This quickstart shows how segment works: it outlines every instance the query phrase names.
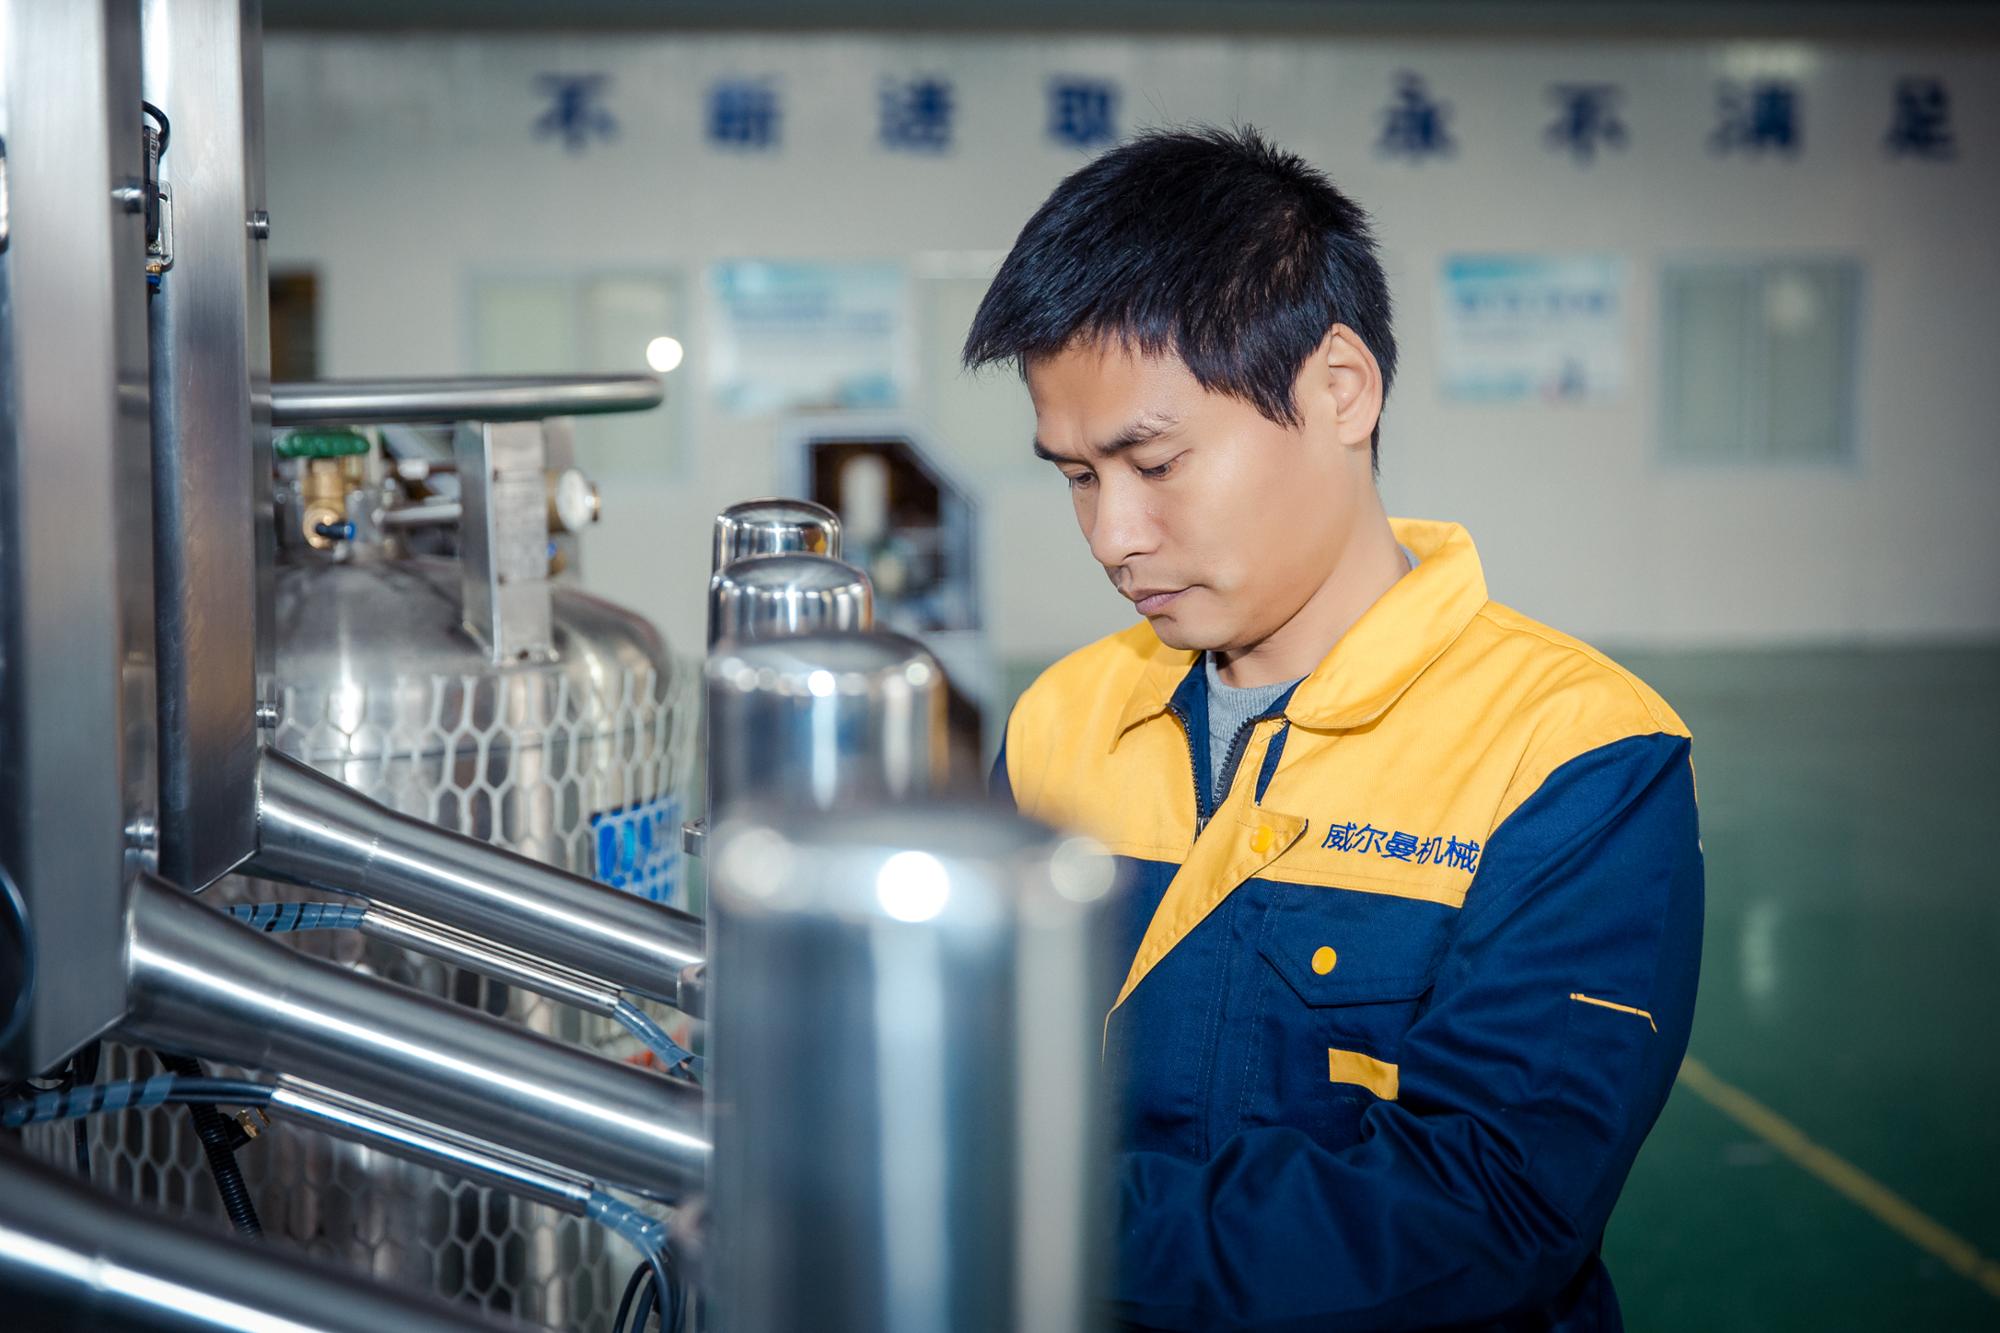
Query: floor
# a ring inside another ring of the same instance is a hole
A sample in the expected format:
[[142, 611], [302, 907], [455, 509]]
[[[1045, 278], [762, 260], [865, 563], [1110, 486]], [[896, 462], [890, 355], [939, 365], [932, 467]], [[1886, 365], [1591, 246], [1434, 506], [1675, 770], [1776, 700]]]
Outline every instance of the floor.
[[1987, 821], [2000, 813], [2000, 648], [1622, 656], [1670, 701], [1692, 729], [1708, 867], [1707, 934], [1691, 1061], [1635, 1168], [1607, 1237], [1607, 1257], [1633, 1330], [2000, 1330], [2000, 953], [2000, 839]]
[[[1688, 1066], [1632, 1173], [1607, 1237], [1606, 1256], [1633, 1333], [1779, 1333], [1790, 1330], [2000, 1330], [2000, 645], [1948, 648], [1689, 653], [1612, 652], [1673, 703], [1692, 729], [1709, 878], [1703, 979]], [[1006, 673], [1017, 690], [1034, 676], [1023, 668]]]

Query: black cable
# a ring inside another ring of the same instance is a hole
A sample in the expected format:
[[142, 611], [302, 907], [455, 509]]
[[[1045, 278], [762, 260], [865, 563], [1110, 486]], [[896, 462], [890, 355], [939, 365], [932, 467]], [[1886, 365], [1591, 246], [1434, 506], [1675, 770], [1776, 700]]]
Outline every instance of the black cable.
[[650, 1273], [650, 1264], [642, 1261], [634, 1269], [626, 1285], [612, 1323], [612, 1333], [632, 1333], [628, 1328], [628, 1319], [640, 1286]]
[[685, 1326], [687, 1300], [676, 1271], [669, 1256], [648, 1254], [634, 1269], [627, 1283], [612, 1324], [612, 1333], [644, 1333], [648, 1323], [657, 1308], [661, 1316], [660, 1326], [665, 1333], [679, 1333]]
[[[237, 1232], [248, 1237], [261, 1237], [261, 1226], [232, 1148], [225, 1118], [212, 1105], [190, 1104], [188, 1109], [224, 1207]], [[181, 1076], [202, 1078], [202, 1070], [198, 1060], [155, 1051], [156, 1059], [167, 1072]]]
[[152, 116], [159, 124], [159, 152], [163, 155], [167, 151], [170, 135], [170, 126], [168, 118], [162, 110], [153, 104], [142, 100], [142, 112]]
[[[87, 1182], [91, 1174], [91, 1162], [88, 1127], [84, 1120], [77, 1120], [73, 1126], [73, 1141], [77, 1174]], [[93, 1041], [76, 1056], [74, 1068], [78, 1081], [87, 1084], [96, 1082], [101, 1056], [101, 1043]]]

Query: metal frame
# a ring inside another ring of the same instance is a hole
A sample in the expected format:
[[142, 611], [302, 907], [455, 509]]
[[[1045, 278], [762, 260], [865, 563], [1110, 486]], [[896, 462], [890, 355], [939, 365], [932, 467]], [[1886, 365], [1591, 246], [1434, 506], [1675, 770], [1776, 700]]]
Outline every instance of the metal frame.
[[144, 98], [165, 110], [173, 129], [160, 165], [162, 185], [173, 190], [174, 265], [151, 300], [155, 582], [157, 586], [162, 874], [186, 888], [199, 889], [232, 869], [255, 848], [254, 795], [260, 678], [268, 680], [273, 662], [271, 562], [243, 549], [248, 539], [272, 550], [268, 394], [268, 304], [263, 212], [260, 0], [143, 0]]
[[0, 429], [0, 793], [0, 858], [25, 897], [39, 956], [62, 964], [41, 967], [27, 1023], [0, 1059], [0, 1076], [44, 1070], [110, 1025], [123, 1010], [121, 917], [126, 880], [149, 862], [156, 824], [153, 598], [141, 138], [138, 106], [140, 34], [135, 0], [1, 0], [3, 134], [8, 146], [10, 244], [0, 268], [0, 368], [7, 407]]

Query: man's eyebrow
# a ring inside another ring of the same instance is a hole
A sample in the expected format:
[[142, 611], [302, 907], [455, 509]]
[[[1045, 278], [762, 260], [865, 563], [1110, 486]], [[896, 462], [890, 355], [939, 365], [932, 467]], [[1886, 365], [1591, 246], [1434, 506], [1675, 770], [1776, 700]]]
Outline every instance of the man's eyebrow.
[[[1100, 458], [1107, 459], [1161, 437], [1178, 427], [1181, 422], [1176, 418], [1155, 414], [1135, 422], [1113, 438], [1091, 448], [1091, 452]], [[1057, 463], [1083, 463], [1087, 460], [1056, 453], [1050, 450], [1037, 437], [1032, 446], [1037, 458]]]

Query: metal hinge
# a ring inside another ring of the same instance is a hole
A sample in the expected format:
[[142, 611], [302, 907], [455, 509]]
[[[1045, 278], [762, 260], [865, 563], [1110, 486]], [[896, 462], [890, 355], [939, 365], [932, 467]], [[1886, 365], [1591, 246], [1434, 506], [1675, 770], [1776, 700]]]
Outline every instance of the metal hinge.
[[10, 231], [7, 180], [7, 167], [6, 150], [4, 138], [0, 138], [0, 253], [4, 253], [8, 247]]

